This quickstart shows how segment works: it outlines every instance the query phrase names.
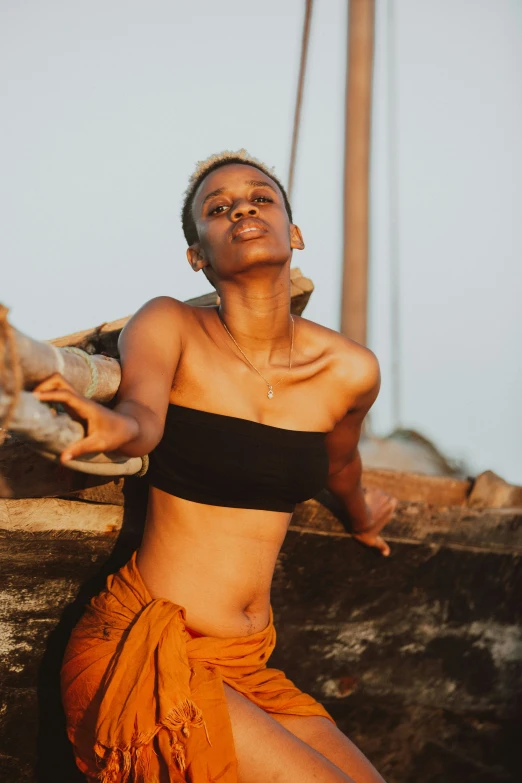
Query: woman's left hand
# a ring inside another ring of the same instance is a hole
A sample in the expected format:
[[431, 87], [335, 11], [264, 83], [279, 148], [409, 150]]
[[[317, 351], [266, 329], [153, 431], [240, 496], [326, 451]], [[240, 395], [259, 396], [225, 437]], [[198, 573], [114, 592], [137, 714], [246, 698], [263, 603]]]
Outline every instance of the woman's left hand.
[[396, 498], [383, 491], [377, 489], [365, 491], [365, 497], [366, 504], [371, 515], [371, 524], [362, 532], [358, 533], [352, 532], [352, 537], [365, 546], [377, 549], [384, 556], [389, 556], [390, 552], [390, 548], [384, 539], [380, 536], [380, 532], [392, 517], [398, 502]]

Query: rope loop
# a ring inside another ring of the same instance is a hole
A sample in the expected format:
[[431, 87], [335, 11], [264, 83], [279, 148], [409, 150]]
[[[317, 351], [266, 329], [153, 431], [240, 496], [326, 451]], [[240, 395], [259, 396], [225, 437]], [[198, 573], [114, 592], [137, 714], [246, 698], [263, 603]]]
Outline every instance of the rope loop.
[[99, 378], [98, 369], [92, 357], [87, 352], [80, 348], [71, 346], [68, 346], [61, 349], [62, 350], [77, 355], [85, 361], [90, 369], [91, 379], [88, 388], [83, 394], [86, 398], [91, 398], [96, 391]]
[[147, 473], [149, 466], [149, 455], [145, 455], [141, 457], [142, 461], [142, 468], [133, 476], [137, 477], [142, 477]]

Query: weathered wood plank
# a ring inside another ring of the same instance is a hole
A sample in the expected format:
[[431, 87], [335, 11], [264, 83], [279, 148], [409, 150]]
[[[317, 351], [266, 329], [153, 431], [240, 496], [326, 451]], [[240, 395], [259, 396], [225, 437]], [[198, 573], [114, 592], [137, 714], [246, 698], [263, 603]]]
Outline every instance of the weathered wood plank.
[[[522, 557], [506, 553], [462, 551], [411, 544], [397, 544], [397, 556], [385, 560], [368, 551], [359, 551], [350, 539], [339, 537], [335, 539], [290, 531], [275, 572], [273, 600], [280, 624], [284, 624], [288, 656], [292, 650], [317, 650], [320, 655], [295, 657], [295, 677], [311, 676], [323, 697], [344, 697], [360, 684], [369, 693], [409, 695], [416, 703], [464, 712], [468, 710], [496, 710], [499, 715], [514, 715], [522, 693]], [[324, 660], [328, 660], [328, 676], [324, 671]], [[342, 682], [344, 676], [353, 678], [353, 682]]]
[[374, 469], [363, 472], [363, 484], [368, 489], [379, 488], [402, 500], [413, 502], [422, 502], [439, 506], [453, 506], [465, 504], [474, 482], [469, 479], [458, 479], [451, 477], [419, 474], [395, 470]]
[[101, 535], [120, 530], [123, 516], [123, 507], [106, 504], [102, 505], [78, 501], [67, 501], [55, 498], [42, 498], [38, 499], [0, 500], [0, 527], [12, 531], [31, 532], [52, 531], [58, 533], [65, 530], [77, 530]]

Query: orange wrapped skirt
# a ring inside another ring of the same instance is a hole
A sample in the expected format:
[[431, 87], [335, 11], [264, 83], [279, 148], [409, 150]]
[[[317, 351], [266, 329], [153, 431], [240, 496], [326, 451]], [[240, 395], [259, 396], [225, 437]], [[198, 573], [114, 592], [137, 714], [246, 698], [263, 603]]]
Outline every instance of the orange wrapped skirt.
[[165, 599], [152, 599], [138, 571], [134, 554], [128, 564], [108, 578], [105, 589], [91, 601], [84, 615], [74, 630], [67, 648], [61, 672], [62, 697], [66, 713], [68, 734], [73, 745], [77, 764], [88, 779], [109, 783], [174, 783], [179, 781], [237, 783], [237, 769], [232, 732], [223, 685], [228, 684], [266, 712], [332, 718], [316, 700], [300, 691], [280, 670], [267, 668], [267, 661], [274, 648], [276, 638], [271, 608], [269, 625], [262, 631], [245, 637], [227, 638], [192, 636], [186, 628], [184, 608]]

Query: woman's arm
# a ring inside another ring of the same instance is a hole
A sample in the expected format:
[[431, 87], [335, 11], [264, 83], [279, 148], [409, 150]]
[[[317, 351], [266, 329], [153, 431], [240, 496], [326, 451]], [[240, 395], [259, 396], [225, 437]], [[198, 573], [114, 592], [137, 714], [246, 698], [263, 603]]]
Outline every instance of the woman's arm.
[[346, 391], [346, 413], [325, 439], [330, 460], [330, 469], [327, 487], [341, 502], [346, 510], [352, 525], [352, 533], [357, 540], [366, 545], [377, 548], [384, 556], [389, 554], [389, 547], [379, 535], [380, 531], [391, 518], [397, 502], [396, 499], [383, 492], [377, 491], [365, 494], [361, 485], [362, 465], [358, 447], [363, 420], [377, 397], [380, 386], [380, 373], [377, 359], [371, 351], [360, 346], [354, 347], [353, 343], [340, 360], [340, 375], [342, 386]]
[[118, 345], [122, 367], [122, 376], [113, 410], [121, 414], [132, 417], [138, 424], [138, 434], [131, 440], [119, 448], [127, 456], [141, 456], [151, 451], [162, 437], [171, 388], [182, 351], [182, 335], [183, 303], [168, 297], [159, 297], [148, 302], [129, 320], [119, 336]]
[[145, 304], [128, 322], [122, 331], [118, 342], [122, 367], [122, 376], [115, 407], [110, 409], [79, 395], [59, 374], [55, 374], [38, 385], [32, 392], [42, 401], [62, 402], [68, 412], [86, 424], [86, 437], [67, 448], [60, 457], [63, 462], [87, 453], [118, 451], [128, 456], [142, 456], [154, 448], [162, 436], [172, 383], [182, 350], [182, 332], [183, 304], [168, 297], [158, 297]]

